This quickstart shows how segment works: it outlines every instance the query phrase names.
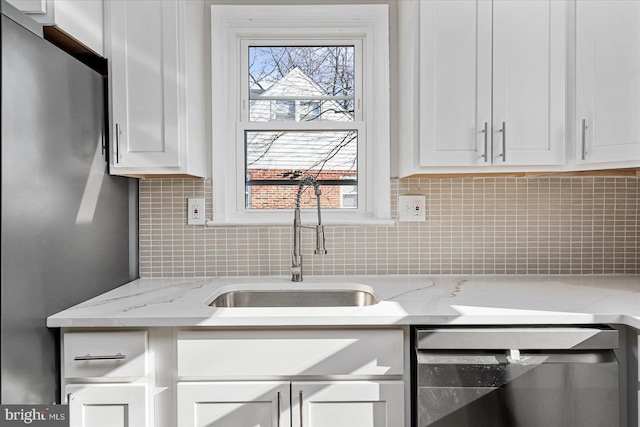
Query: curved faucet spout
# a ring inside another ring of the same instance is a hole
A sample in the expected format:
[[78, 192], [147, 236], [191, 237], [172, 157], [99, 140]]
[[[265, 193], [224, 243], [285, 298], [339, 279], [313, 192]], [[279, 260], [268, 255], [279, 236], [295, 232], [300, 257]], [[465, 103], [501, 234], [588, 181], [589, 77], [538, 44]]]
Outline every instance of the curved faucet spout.
[[[320, 186], [315, 177], [307, 175], [304, 175], [298, 183], [298, 189], [295, 202], [293, 229], [293, 245], [291, 270], [293, 282], [301, 282], [303, 278], [301, 243], [301, 228], [315, 228], [316, 232], [316, 248], [313, 253], [322, 255], [327, 254], [325, 243], [324, 228], [321, 217], [321, 193]], [[300, 201], [304, 186], [313, 186], [316, 197], [318, 220], [318, 224], [314, 227], [302, 225], [301, 221], [300, 206]]]

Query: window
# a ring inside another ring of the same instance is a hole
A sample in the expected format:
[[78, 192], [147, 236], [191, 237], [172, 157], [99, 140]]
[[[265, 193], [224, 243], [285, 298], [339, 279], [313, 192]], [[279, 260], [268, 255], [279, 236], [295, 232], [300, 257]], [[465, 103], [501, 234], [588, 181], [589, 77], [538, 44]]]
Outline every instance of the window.
[[[355, 114], [356, 82], [361, 82], [360, 67], [356, 71], [356, 59], [361, 56], [361, 42], [336, 45], [333, 39], [322, 45], [318, 39], [311, 46], [297, 40], [295, 45], [271, 41], [269, 45], [255, 46], [249, 41], [242, 41], [241, 56], [242, 69], [241, 80], [245, 82], [249, 97], [248, 117], [241, 116], [240, 124], [245, 136], [245, 173], [251, 177], [244, 182], [252, 196], [244, 209], [292, 209], [297, 190], [295, 178], [301, 173], [314, 176], [322, 186], [323, 196], [320, 201], [324, 209], [343, 209], [340, 196], [342, 185], [357, 186], [358, 123], [362, 119]], [[349, 123], [344, 130], [328, 129], [324, 122]], [[301, 206], [313, 208], [315, 197], [303, 197]], [[296, 131], [279, 131], [281, 121], [291, 122], [290, 127]], [[255, 129], [254, 123], [272, 123], [272, 128]], [[347, 181], [340, 178], [345, 174], [353, 175]]]
[[[296, 120], [296, 108], [295, 101], [281, 100], [274, 100], [269, 103], [271, 108], [269, 116], [271, 120], [294, 121]], [[255, 114], [258, 108], [253, 108], [254, 106], [252, 104], [252, 112]], [[261, 101], [254, 101], [254, 103], [258, 103]]]
[[[212, 5], [212, 108], [214, 224], [290, 223], [298, 179], [301, 173], [313, 175], [321, 183], [323, 216], [326, 223], [389, 219], [389, 106], [387, 5], [268, 6]], [[315, 197], [303, 197], [301, 207], [315, 209]]]

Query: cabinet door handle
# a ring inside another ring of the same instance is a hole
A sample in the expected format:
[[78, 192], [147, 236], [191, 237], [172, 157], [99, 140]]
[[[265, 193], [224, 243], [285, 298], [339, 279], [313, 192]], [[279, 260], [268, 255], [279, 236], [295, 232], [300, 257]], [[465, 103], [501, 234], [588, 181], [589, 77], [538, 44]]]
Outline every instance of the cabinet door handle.
[[502, 157], [502, 161], [506, 163], [506, 122], [502, 122], [502, 127], [500, 131], [502, 134], [502, 153], [497, 157]]
[[299, 391], [299, 404], [300, 422], [300, 427], [303, 427], [304, 422], [303, 419], [303, 391]]
[[74, 357], [75, 362], [76, 361], [82, 361], [105, 360], [122, 360], [126, 359], [126, 355], [120, 354], [122, 353], [118, 353], [114, 355], [95, 355], [87, 354], [83, 356], [78, 356]]
[[119, 148], [120, 142], [119, 144], [120, 129], [119, 124], [116, 123], [115, 128], [115, 149], [116, 153], [115, 154], [116, 159], [116, 164], [119, 163], [120, 156], [119, 155]]
[[484, 153], [481, 158], [484, 158], [484, 162], [487, 163], [488, 161], [488, 122], [484, 122], [484, 127], [482, 131], [484, 134]]
[[277, 422], [276, 427], [281, 427], [281, 393], [279, 392], [277, 392]]
[[586, 119], [582, 119], [582, 128], [581, 135], [582, 151], [581, 160], [586, 160], [587, 153], [586, 146], [586, 133], [588, 128]]
[[108, 152], [108, 145], [107, 130], [103, 121], [101, 128], [101, 152], [102, 156], [104, 156], [106, 162], [109, 163], [110, 159], [110, 155]]

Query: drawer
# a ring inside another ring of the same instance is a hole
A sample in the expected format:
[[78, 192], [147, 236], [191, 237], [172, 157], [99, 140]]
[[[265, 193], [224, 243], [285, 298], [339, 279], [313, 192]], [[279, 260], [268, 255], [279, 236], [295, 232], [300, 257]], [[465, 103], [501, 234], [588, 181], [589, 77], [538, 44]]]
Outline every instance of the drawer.
[[356, 375], [376, 376], [403, 375], [403, 332], [399, 330], [279, 330], [276, 331], [179, 331], [177, 344], [178, 372], [179, 377], [203, 377], [221, 379], [241, 379], [276, 376], [297, 376]]
[[68, 332], [63, 335], [63, 358], [64, 370], [63, 374], [65, 378], [105, 377], [110, 378], [132, 378], [145, 376], [147, 372], [147, 331], [109, 331], [107, 332]]

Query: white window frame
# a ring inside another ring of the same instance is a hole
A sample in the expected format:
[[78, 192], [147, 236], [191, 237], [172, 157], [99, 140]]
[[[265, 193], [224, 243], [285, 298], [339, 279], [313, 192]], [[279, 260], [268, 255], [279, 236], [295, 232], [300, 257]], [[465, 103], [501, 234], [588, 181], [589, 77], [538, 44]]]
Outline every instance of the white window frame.
[[[287, 41], [286, 45], [296, 45], [295, 40], [317, 40], [330, 46], [330, 41], [358, 40], [362, 47], [362, 97], [356, 97], [356, 122], [328, 122], [320, 124], [328, 129], [358, 129], [358, 188], [359, 200], [357, 209], [335, 209], [323, 210], [323, 221], [327, 224], [390, 223], [390, 119], [388, 5], [211, 5], [212, 118], [213, 214], [209, 226], [273, 224], [291, 224], [293, 211], [287, 209], [267, 210], [245, 209], [244, 132], [247, 128], [258, 130], [276, 127], [280, 130], [300, 130], [300, 123], [274, 122], [248, 122], [248, 92], [242, 76], [246, 75], [240, 51], [247, 41]], [[302, 214], [312, 220], [315, 212]], [[317, 130], [319, 122], [313, 124]]]

